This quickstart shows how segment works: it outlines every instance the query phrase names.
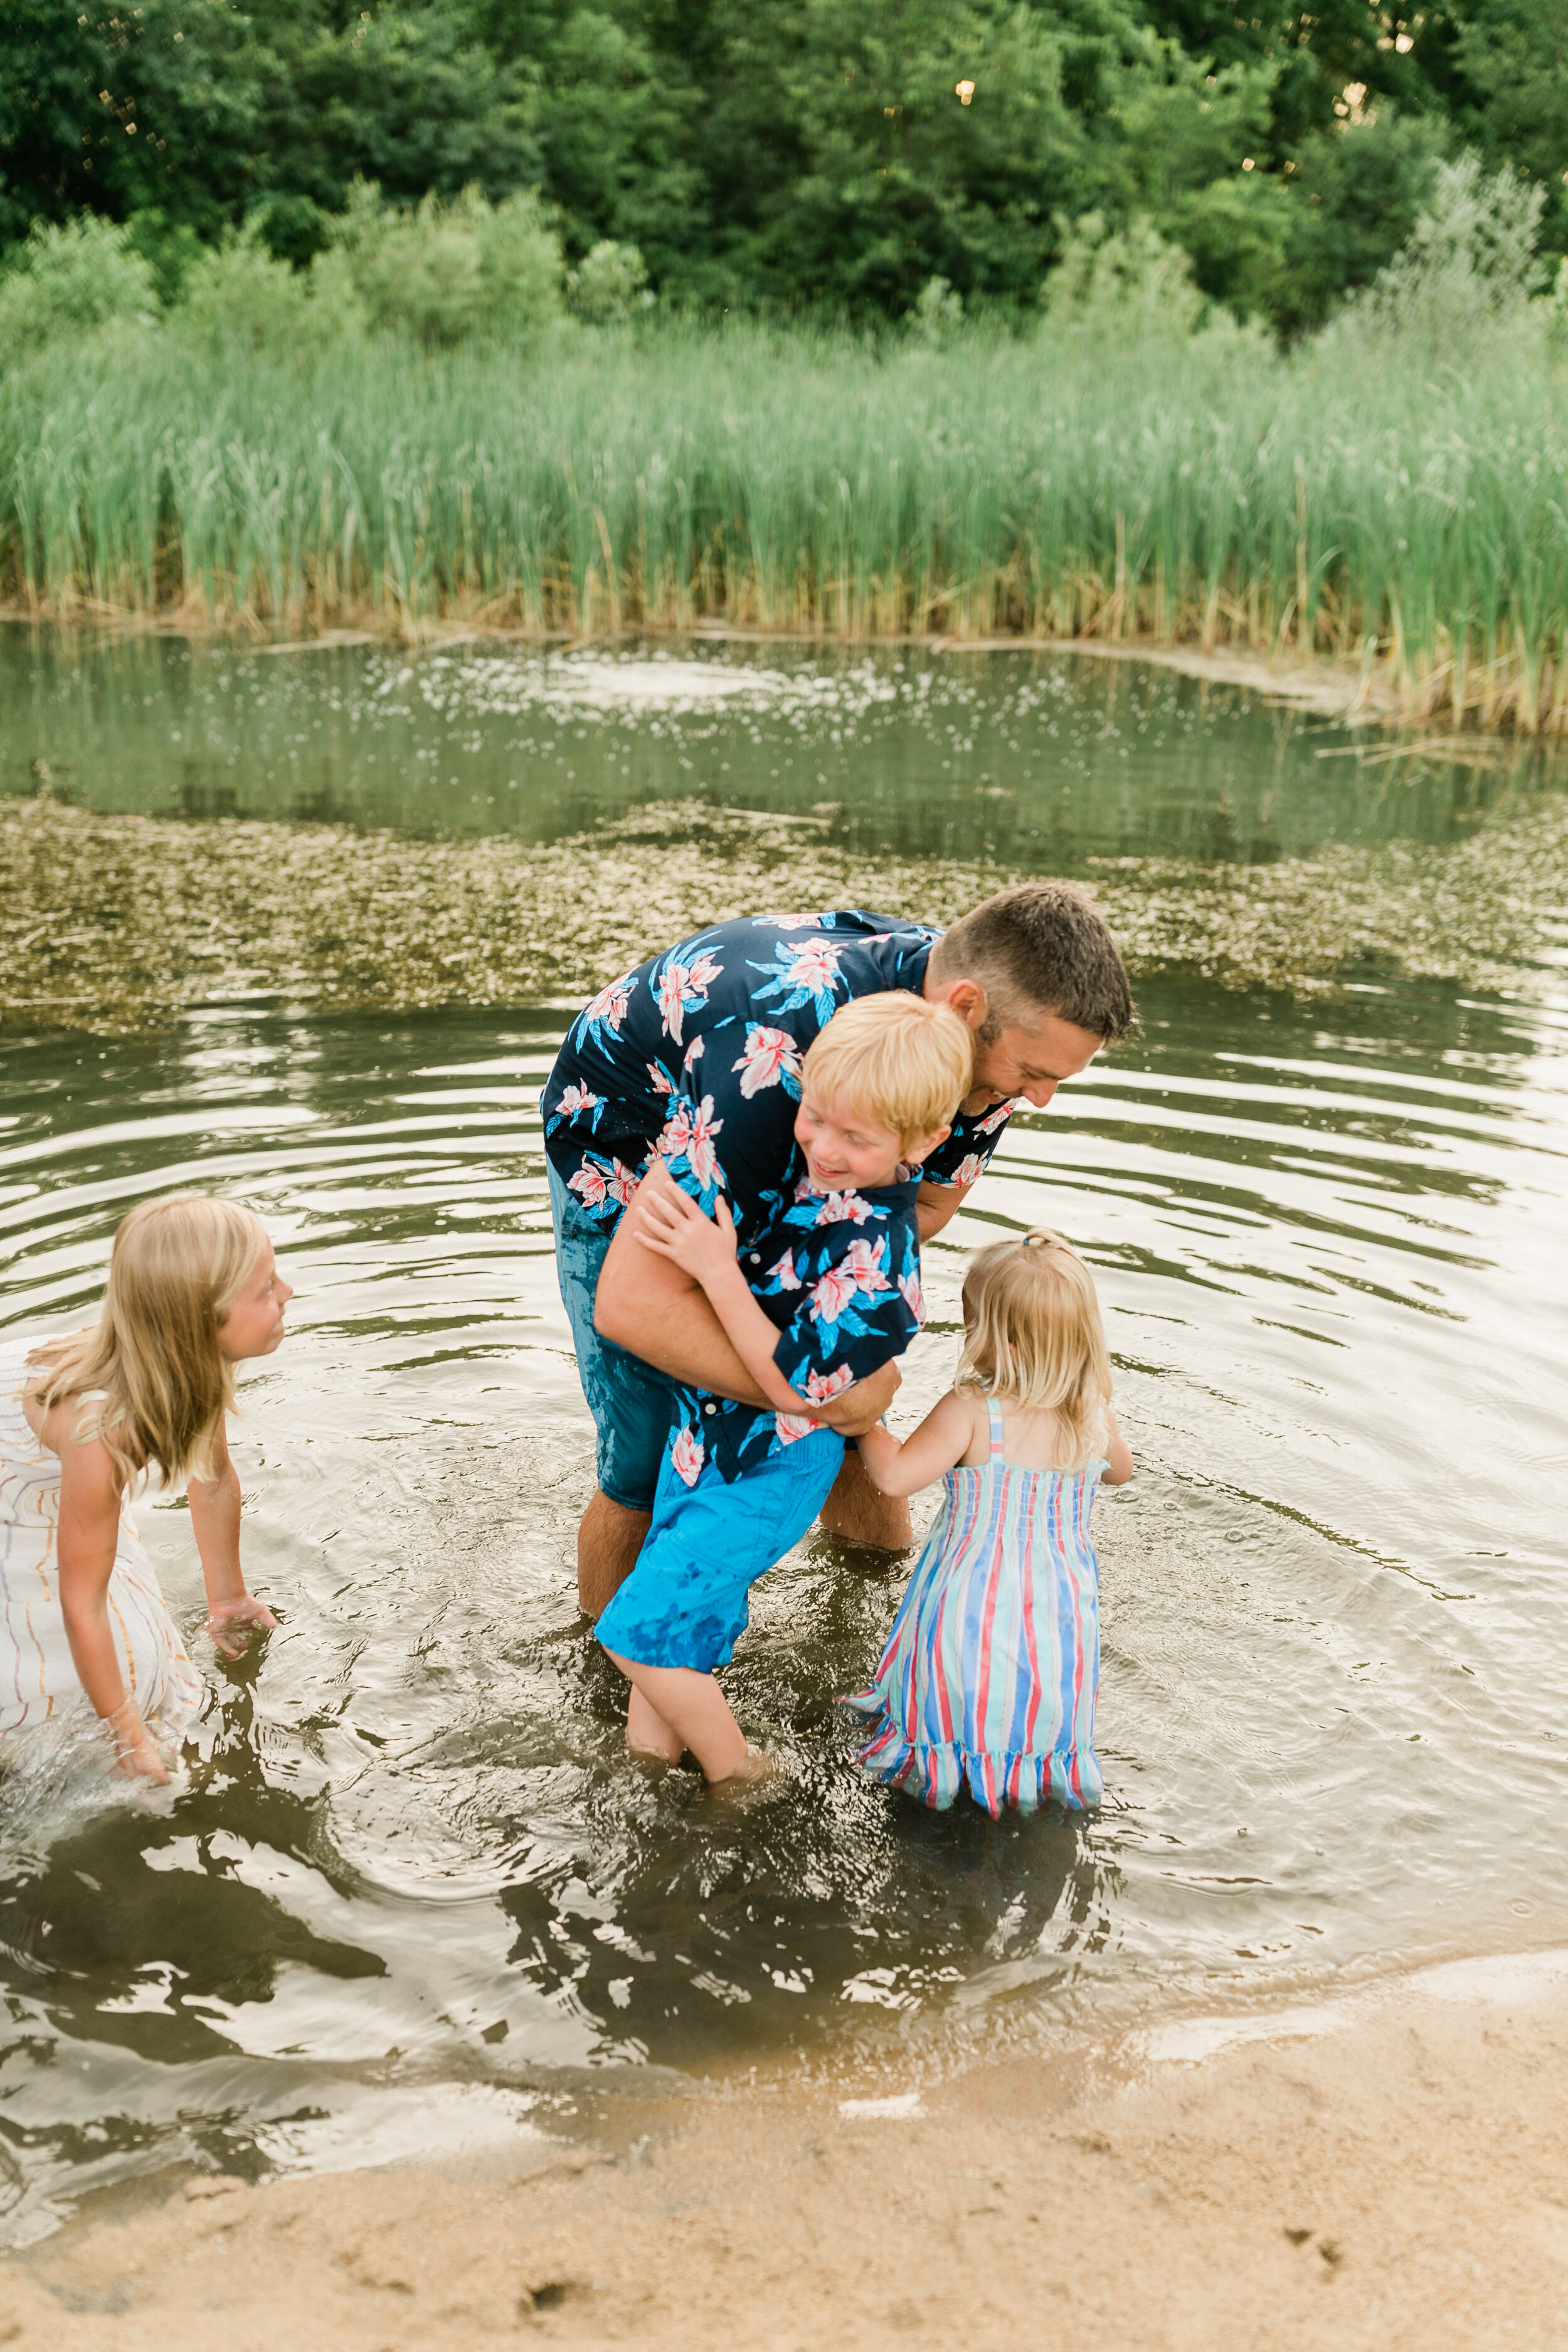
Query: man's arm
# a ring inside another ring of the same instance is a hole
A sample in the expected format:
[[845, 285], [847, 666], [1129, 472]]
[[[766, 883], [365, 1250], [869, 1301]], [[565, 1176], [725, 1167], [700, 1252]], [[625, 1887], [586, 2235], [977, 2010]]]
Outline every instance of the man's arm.
[[916, 1211], [920, 1240], [923, 1244], [942, 1229], [957, 1212], [970, 1189], [969, 1185], [947, 1185], [926, 1180], [921, 1182], [917, 1195]]
[[598, 1333], [681, 1383], [756, 1407], [768, 1402], [746, 1370], [699, 1284], [672, 1263], [644, 1246], [637, 1238], [637, 1200], [644, 1188], [679, 1190], [662, 1165], [654, 1165], [622, 1214], [607, 1253], [595, 1294], [595, 1324]]
[[[603, 1267], [595, 1295], [595, 1323], [599, 1334], [684, 1384], [763, 1408], [768, 1401], [745, 1369], [700, 1286], [668, 1259], [644, 1246], [636, 1235], [637, 1198], [635, 1193], [617, 1226]], [[813, 1409], [812, 1417], [849, 1436], [874, 1426], [889, 1405], [901, 1380], [896, 1364], [889, 1363], [841, 1395]], [[666, 1169], [656, 1163], [642, 1184], [678, 1191]]]

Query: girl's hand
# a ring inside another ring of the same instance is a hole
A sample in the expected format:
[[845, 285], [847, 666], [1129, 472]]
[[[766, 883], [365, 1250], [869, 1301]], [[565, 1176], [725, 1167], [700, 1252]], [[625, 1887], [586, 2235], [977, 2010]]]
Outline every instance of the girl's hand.
[[737, 1247], [733, 1221], [724, 1196], [716, 1198], [714, 1218], [710, 1221], [686, 1193], [673, 1185], [639, 1197], [637, 1206], [642, 1219], [636, 1234], [643, 1245], [668, 1258], [703, 1286], [734, 1265]]
[[166, 1766], [132, 1699], [126, 1699], [104, 1719], [114, 1738], [118, 1752], [115, 1768], [118, 1774], [130, 1780], [144, 1779], [158, 1784], [166, 1784], [170, 1777]]
[[264, 1603], [247, 1596], [213, 1604], [205, 1629], [222, 1655], [234, 1660], [244, 1654], [247, 1634], [257, 1633], [264, 1636], [278, 1628], [278, 1620]]

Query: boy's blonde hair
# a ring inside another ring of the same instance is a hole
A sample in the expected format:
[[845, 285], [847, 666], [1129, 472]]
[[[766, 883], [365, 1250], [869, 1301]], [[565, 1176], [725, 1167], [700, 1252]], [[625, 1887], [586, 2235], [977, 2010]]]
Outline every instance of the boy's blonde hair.
[[46, 1374], [37, 1391], [46, 1409], [72, 1399], [101, 1398], [101, 1407], [78, 1428], [80, 1442], [101, 1439], [124, 1484], [155, 1462], [167, 1478], [210, 1475], [212, 1449], [225, 1413], [233, 1407], [233, 1367], [219, 1349], [219, 1332], [225, 1316], [259, 1258], [268, 1235], [253, 1212], [229, 1201], [193, 1194], [139, 1204], [123, 1219], [115, 1234], [105, 1297], [98, 1324], [35, 1350], [31, 1359]]
[[897, 1134], [901, 1148], [910, 1148], [951, 1123], [972, 1081], [973, 1041], [963, 1021], [947, 1004], [931, 1003], [906, 991], [891, 990], [851, 1002], [835, 1013], [808, 1049], [802, 1064], [802, 1078], [827, 1099], [844, 1087], [856, 1109]]
[[963, 1288], [966, 1336], [954, 1386], [985, 1389], [998, 1402], [1022, 1410], [1054, 1409], [1066, 1426], [1074, 1467], [1090, 1453], [1096, 1408], [1109, 1401], [1111, 1391], [1110, 1363], [1095, 1287], [1087, 1265], [1063, 1238], [1048, 1229], [1037, 1228], [1016, 1239], [990, 1245], [970, 1259]]

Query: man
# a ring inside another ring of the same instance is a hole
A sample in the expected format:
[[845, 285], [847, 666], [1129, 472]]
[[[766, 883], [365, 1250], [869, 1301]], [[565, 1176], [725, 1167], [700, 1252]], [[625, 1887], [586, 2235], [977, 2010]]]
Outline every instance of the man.
[[[697, 1285], [639, 1243], [626, 1212], [640, 1183], [668, 1184], [654, 1149], [673, 1109], [689, 1154], [709, 1153], [731, 1202], [743, 1266], [754, 1234], [778, 1204], [790, 1168], [801, 1056], [839, 1003], [899, 988], [952, 1005], [975, 1040], [973, 1084], [948, 1141], [926, 1160], [918, 1202], [922, 1241], [947, 1223], [994, 1151], [1016, 1101], [1040, 1108], [1136, 1019], [1126, 975], [1108, 929], [1086, 896], [1068, 884], [1038, 882], [1003, 891], [946, 929], [867, 913], [791, 914], [739, 919], [700, 933], [600, 991], [572, 1028], [542, 1097], [561, 1285], [597, 1432], [598, 1488], [578, 1531], [579, 1598], [595, 1617], [631, 1570], [647, 1531], [677, 1382], [756, 1405], [764, 1402]], [[876, 1494], [853, 1452], [821, 1517], [829, 1531], [891, 1549], [910, 1541], [908, 1507]], [[823, 1406], [821, 1419], [849, 1436], [876, 1424], [900, 1382], [891, 1365]]]

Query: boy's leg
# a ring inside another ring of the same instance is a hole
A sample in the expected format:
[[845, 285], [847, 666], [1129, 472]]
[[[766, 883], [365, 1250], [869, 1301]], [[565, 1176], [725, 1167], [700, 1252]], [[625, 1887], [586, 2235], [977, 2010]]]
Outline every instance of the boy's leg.
[[652, 1526], [634, 1572], [608, 1605], [597, 1629], [598, 1639], [637, 1693], [643, 1706], [628, 1722], [628, 1743], [669, 1756], [662, 1734], [694, 1753], [710, 1782], [752, 1774], [758, 1764], [714, 1679], [713, 1667], [728, 1661], [747, 1621], [749, 1587], [810, 1529], [844, 1453], [841, 1440], [821, 1429], [728, 1484], [710, 1459], [702, 1461], [690, 1486], [675, 1467], [672, 1445], [661, 1468]]
[[[679, 1667], [651, 1665], [632, 1661], [608, 1649], [609, 1654], [655, 1716], [695, 1756], [710, 1783], [724, 1780], [746, 1767], [751, 1758], [747, 1743], [712, 1674]], [[628, 1742], [632, 1725], [628, 1716]]]
[[682, 1738], [664, 1719], [633, 1683], [629, 1696], [626, 1738], [626, 1748], [634, 1755], [677, 1766], [685, 1752]]

